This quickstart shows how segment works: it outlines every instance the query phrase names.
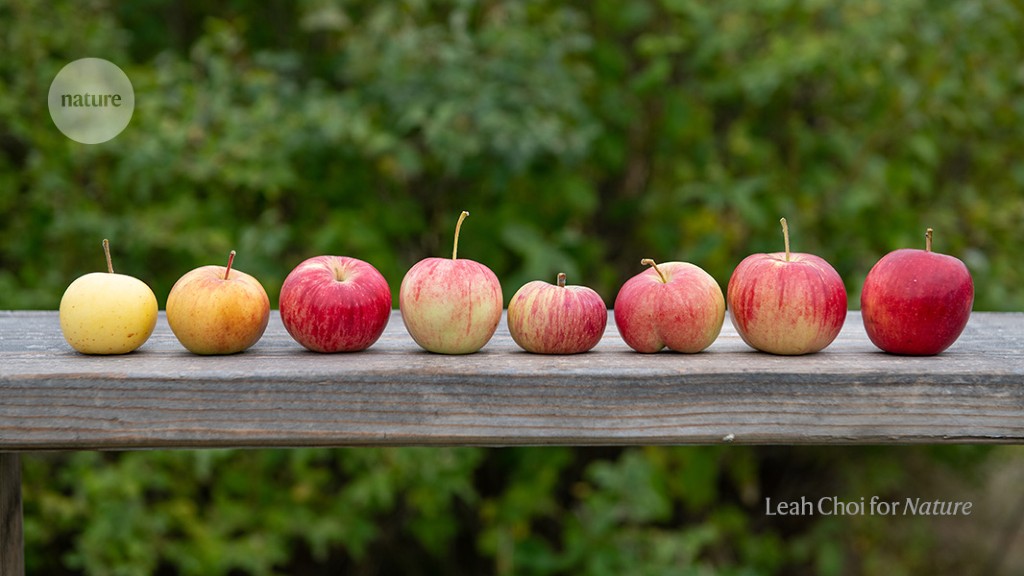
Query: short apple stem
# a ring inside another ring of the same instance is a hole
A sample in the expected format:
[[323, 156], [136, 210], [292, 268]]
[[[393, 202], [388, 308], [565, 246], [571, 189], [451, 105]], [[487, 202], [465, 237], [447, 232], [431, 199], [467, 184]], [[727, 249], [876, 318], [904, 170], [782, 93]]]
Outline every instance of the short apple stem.
[[933, 228], [927, 228], [925, 236], [926, 240], [926, 251], [931, 253], [932, 249]]
[[786, 218], [782, 217], [780, 221], [782, 227], [784, 239], [785, 253], [785, 259], [788, 263], [790, 260], [790, 245], [788, 225]]
[[231, 250], [228, 257], [228, 260], [224, 276], [224, 280], [228, 280], [231, 270], [234, 258], [235, 258], [236, 252], [235, 250]]
[[566, 274], [564, 273], [558, 273], [556, 279], [556, 283], [558, 287], [565, 287], [566, 283]]
[[462, 212], [457, 222], [455, 232], [453, 248], [452, 257], [453, 260], [457, 259], [458, 244], [461, 226], [465, 218], [469, 215], [469, 211], [462, 211]]
[[104, 252], [107, 265], [108, 273], [115, 273], [112, 265], [112, 260], [110, 252], [109, 243], [108, 239], [102, 239], [102, 245]]
[[653, 259], [646, 258], [646, 259], [641, 260], [641, 264], [644, 265], [652, 266], [660, 278], [663, 283], [667, 283], [667, 279], [662, 272]]

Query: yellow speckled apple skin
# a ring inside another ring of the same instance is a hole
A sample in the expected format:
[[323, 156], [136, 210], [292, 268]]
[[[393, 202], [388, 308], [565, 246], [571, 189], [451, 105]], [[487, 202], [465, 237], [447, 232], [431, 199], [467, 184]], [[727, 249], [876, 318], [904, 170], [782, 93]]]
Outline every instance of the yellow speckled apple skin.
[[96, 272], [81, 276], [69, 285], [60, 302], [59, 315], [62, 332], [69, 345], [79, 352], [86, 354], [123, 354], [133, 351], [145, 343], [154, 330], [158, 313], [158, 303], [152, 290], [142, 281], [131, 276], [121, 274]]

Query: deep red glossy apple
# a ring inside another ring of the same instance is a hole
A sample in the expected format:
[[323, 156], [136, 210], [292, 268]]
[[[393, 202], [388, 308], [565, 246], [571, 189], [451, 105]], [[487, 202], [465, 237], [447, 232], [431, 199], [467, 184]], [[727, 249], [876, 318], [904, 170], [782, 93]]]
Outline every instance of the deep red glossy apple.
[[279, 303], [282, 321], [289, 334], [301, 345], [312, 351], [326, 353], [360, 351], [369, 347], [379, 339], [390, 318], [392, 299], [387, 281], [377, 269], [365, 261], [345, 256], [324, 255], [310, 258], [302, 262], [291, 271], [282, 285]]
[[526, 351], [541, 354], [573, 354], [585, 352], [591, 349], [600, 341], [606, 327], [608, 314], [606, 306], [598, 293], [585, 286], [566, 285], [566, 275], [559, 272], [554, 285], [541, 281], [532, 281], [521, 287], [510, 300], [507, 317], [509, 331], [514, 341]]
[[954, 343], [966, 326], [973, 306], [974, 290], [972, 278], [964, 263], [953, 256], [932, 252], [932, 228], [926, 231], [926, 249], [901, 249], [891, 252], [878, 261], [866, 277], [861, 296], [862, 317], [867, 334], [873, 343], [886, 352], [905, 355], [933, 355], [941, 353]]
[[697, 266], [684, 262], [669, 262], [657, 264], [652, 259], [645, 259], [640, 262], [651, 267], [626, 281], [619, 291], [614, 304], [614, 316], [617, 328], [625, 343], [638, 352], [655, 353], [666, 347], [676, 352], [694, 353], [702, 351], [713, 343], [718, 336], [724, 322], [725, 302], [721, 289], [713, 277]]
[[785, 253], [753, 254], [744, 259], [734, 270], [727, 288], [727, 298], [733, 324], [744, 341], [757, 350], [782, 355], [797, 355], [817, 352], [825, 348], [838, 336], [847, 315], [847, 295], [841, 278], [834, 268], [823, 259], [809, 253], [790, 253], [788, 227], [784, 217], [781, 221], [783, 229]]

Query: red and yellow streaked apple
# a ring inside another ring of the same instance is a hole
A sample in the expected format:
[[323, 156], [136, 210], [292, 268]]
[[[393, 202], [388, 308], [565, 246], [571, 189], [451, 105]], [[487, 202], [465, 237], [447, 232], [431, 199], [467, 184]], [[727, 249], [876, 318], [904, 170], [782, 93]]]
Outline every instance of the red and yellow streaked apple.
[[279, 304], [282, 321], [287, 331], [299, 344], [312, 351], [326, 353], [359, 351], [368, 348], [378, 340], [390, 319], [392, 300], [390, 289], [384, 276], [369, 263], [352, 257], [325, 255], [310, 258], [302, 262], [291, 271], [282, 285]]
[[500, 320], [503, 308], [502, 290], [496, 275], [486, 266], [471, 259], [458, 259], [458, 242], [461, 226], [468, 213], [464, 211], [460, 216], [456, 228], [451, 259], [431, 257], [416, 263], [405, 275], [400, 286], [399, 303], [402, 318], [408, 332], [418, 345], [431, 352], [446, 354], [468, 354], [480, 350], [492, 337]]
[[573, 354], [585, 352], [597, 345], [604, 333], [607, 323], [608, 311], [599, 293], [585, 286], [566, 285], [566, 274], [558, 273], [555, 285], [541, 281], [531, 281], [521, 287], [513, 296], [509, 303], [507, 315], [508, 328], [513, 339], [520, 347], [529, 352], [541, 354]]
[[156, 325], [158, 314], [158, 303], [152, 289], [142, 281], [132, 276], [114, 273], [108, 240], [104, 239], [102, 243], [107, 263], [107, 272], [97, 272], [85, 274], [71, 283], [63, 294], [59, 307], [59, 319], [63, 335], [68, 344], [77, 351], [86, 354], [125, 354], [138, 348], [148, 340]]
[[255, 344], [262, 336], [269, 322], [270, 303], [264, 288], [256, 278], [232, 267], [236, 253], [233, 249], [229, 255], [227, 266], [208, 265], [197, 268], [183, 275], [172, 287], [166, 303], [166, 314], [171, 330], [182, 345], [192, 353], [202, 355], [221, 355], [241, 352]]
[[828, 346], [839, 335], [847, 314], [847, 296], [841, 277], [829, 263], [816, 255], [790, 252], [788, 227], [784, 217], [781, 221], [786, 252], [780, 253], [754, 254], [744, 259], [734, 270], [727, 288], [727, 298], [733, 324], [744, 341], [757, 350], [780, 355], [799, 355], [817, 352]]
[[619, 290], [614, 305], [614, 316], [617, 328], [623, 340], [636, 352], [653, 353], [666, 348], [677, 352], [696, 353], [708, 348], [717, 338], [724, 322], [725, 302], [720, 286], [710, 275], [698, 266], [684, 262], [668, 262], [657, 264], [652, 260], [646, 258], [640, 262], [651, 267], [627, 281]]
[[862, 317], [867, 334], [873, 343], [886, 352], [903, 355], [935, 355], [944, 351], [956, 341], [966, 326], [973, 306], [974, 296], [973, 280], [965, 264], [954, 256], [932, 252], [932, 229], [926, 230], [926, 249], [898, 249], [881, 258], [867, 274], [861, 295]]

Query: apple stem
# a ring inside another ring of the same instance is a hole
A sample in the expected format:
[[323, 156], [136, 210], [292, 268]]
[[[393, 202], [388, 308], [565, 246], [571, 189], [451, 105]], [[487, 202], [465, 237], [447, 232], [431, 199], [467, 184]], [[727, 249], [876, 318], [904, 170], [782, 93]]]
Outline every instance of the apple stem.
[[784, 239], [785, 253], [785, 261], [790, 262], [790, 245], [788, 225], [786, 218], [782, 217], [780, 221], [782, 227]]
[[642, 265], [652, 266], [660, 278], [663, 283], [667, 283], [667, 280], [662, 272], [653, 259], [646, 258], [640, 261]]
[[932, 246], [933, 228], [927, 228], [925, 236], [926, 240], [926, 252], [932, 252]]
[[453, 260], [457, 259], [457, 254], [459, 237], [461, 226], [465, 218], [469, 215], [469, 211], [462, 211], [462, 212], [457, 222], [455, 232], [453, 248], [452, 257]]
[[558, 287], [565, 287], [566, 283], [566, 274], [561, 272], [557, 274], [556, 279], [556, 283]]
[[112, 260], [110, 252], [109, 243], [108, 239], [102, 239], [102, 245], [106, 260], [107, 265], [108, 273], [115, 273], [112, 265]]
[[236, 252], [235, 250], [231, 250], [228, 257], [228, 260], [224, 276], [224, 280], [228, 280], [231, 270], [234, 258], [235, 258]]

